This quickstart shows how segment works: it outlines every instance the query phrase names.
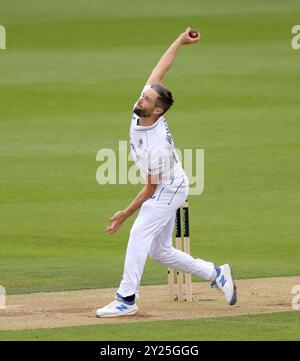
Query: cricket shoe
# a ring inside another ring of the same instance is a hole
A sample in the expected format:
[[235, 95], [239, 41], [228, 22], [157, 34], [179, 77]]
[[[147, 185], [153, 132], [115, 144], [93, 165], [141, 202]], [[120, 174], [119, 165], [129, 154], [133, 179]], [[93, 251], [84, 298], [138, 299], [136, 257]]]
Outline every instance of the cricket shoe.
[[214, 287], [218, 287], [224, 294], [226, 300], [229, 305], [234, 305], [237, 301], [237, 289], [234, 280], [232, 272], [232, 270], [229, 264], [225, 264], [223, 265], [215, 268], [217, 273], [217, 275], [216, 279], [212, 282], [211, 286]]
[[104, 307], [100, 308], [96, 310], [96, 316], [100, 318], [109, 317], [113, 317], [126, 316], [135, 315], [138, 311], [139, 309], [135, 302], [132, 304], [125, 303], [125, 302], [117, 298], [114, 301]]

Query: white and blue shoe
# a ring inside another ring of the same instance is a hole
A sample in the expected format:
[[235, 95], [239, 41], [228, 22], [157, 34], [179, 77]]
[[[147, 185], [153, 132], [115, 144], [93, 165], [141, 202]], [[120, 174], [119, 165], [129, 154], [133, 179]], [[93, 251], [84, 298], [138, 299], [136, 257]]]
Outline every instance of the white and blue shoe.
[[217, 275], [216, 279], [212, 282], [211, 287], [216, 287], [221, 290], [224, 294], [226, 300], [229, 305], [234, 305], [237, 301], [237, 289], [235, 284], [231, 267], [228, 263], [223, 265], [215, 268], [216, 269]]
[[117, 296], [116, 295], [116, 299], [112, 302], [104, 307], [100, 308], [96, 310], [96, 315], [98, 318], [111, 317], [128, 316], [137, 314], [137, 313], [139, 309], [135, 301], [131, 302], [126, 302]]

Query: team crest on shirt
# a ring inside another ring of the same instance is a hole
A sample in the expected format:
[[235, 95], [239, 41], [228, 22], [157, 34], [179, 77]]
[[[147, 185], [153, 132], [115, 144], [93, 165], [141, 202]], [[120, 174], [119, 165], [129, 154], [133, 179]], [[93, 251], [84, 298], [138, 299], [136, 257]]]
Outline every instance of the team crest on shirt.
[[141, 139], [139, 139], [138, 143], [138, 147], [141, 148], [143, 144], [143, 140]]

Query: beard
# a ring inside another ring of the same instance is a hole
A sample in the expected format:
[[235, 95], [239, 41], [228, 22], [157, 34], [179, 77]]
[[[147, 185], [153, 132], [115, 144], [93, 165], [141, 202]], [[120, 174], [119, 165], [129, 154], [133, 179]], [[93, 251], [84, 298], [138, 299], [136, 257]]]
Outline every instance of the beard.
[[151, 112], [141, 108], [139, 106], [135, 106], [134, 111], [134, 113], [141, 117], [147, 117], [151, 116]]

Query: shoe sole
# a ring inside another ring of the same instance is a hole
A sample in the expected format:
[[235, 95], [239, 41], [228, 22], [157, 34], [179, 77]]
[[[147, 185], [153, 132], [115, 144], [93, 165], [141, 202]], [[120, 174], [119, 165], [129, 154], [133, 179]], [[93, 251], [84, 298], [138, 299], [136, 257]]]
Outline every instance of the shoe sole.
[[139, 309], [126, 313], [123, 313], [111, 315], [112, 314], [100, 315], [100, 316], [96, 314], [96, 317], [99, 318], [108, 318], [117, 317], [132, 316], [137, 314], [139, 310]]
[[237, 290], [236, 286], [234, 282], [233, 271], [232, 272], [232, 267], [228, 264], [229, 269], [230, 271], [230, 275], [232, 280], [233, 286], [233, 294], [229, 303], [230, 306], [231, 304], [231, 306], [235, 304], [236, 304], [237, 300]]

